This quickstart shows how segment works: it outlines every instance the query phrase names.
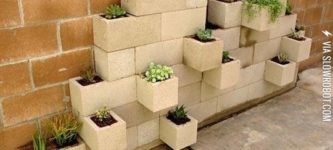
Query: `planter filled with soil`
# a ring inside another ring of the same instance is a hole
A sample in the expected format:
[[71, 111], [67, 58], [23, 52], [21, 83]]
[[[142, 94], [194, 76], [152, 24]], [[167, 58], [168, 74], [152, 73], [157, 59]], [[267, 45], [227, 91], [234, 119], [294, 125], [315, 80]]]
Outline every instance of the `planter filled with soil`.
[[300, 62], [305, 60], [309, 58], [311, 49], [312, 39], [305, 37], [303, 37], [295, 39], [291, 37], [283, 37], [281, 43], [281, 50], [282, 50], [287, 53], [287, 54], [289, 57], [289, 59], [295, 62]]
[[295, 77], [296, 65], [297, 64], [289, 60], [281, 63], [278, 58], [279, 57], [275, 57], [270, 60], [268, 60], [266, 61], [265, 70], [265, 80], [279, 86], [284, 86], [294, 81]]
[[216, 38], [210, 37], [205, 40], [200, 40], [197, 35], [196, 36], [184, 38], [184, 61], [185, 65], [186, 65], [201, 72], [209, 70], [218, 67], [220, 64], [222, 56], [223, 43], [222, 40]]
[[80, 133], [80, 135], [82, 138], [91, 149], [96, 150], [125, 150], [127, 146], [126, 129], [126, 122], [124, 121], [117, 115], [113, 112], [112, 111], [108, 111], [109, 118], [102, 120], [104, 121], [99, 121], [96, 117], [95, 115], [86, 117], [83, 118], [83, 124], [82, 129]]
[[222, 64], [220, 64], [220, 67], [206, 71], [204, 72], [203, 77], [204, 82], [216, 88], [220, 89], [224, 89], [229, 88], [235, 85], [239, 82], [240, 74], [241, 64], [240, 60], [235, 59], [228, 56], [227, 58], [223, 58]]
[[160, 118], [160, 139], [173, 149], [178, 150], [182, 149], [196, 143], [197, 137], [197, 131], [198, 121], [192, 117], [188, 115], [183, 116], [185, 117], [180, 118], [176, 118], [171, 115], [170, 116], [170, 111], [167, 116], [164, 116]]
[[241, 25], [242, 5], [242, 1], [240, 0], [209, 0], [208, 5], [208, 21], [221, 27], [226, 28], [234, 27], [239, 26]]

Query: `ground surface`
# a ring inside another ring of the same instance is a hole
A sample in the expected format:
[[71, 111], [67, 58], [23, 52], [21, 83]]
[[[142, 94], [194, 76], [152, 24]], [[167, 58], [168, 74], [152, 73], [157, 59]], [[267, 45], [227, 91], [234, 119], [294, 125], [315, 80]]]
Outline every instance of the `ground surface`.
[[[197, 150], [333, 150], [333, 122], [328, 123], [321, 121], [321, 106], [322, 104], [320, 95], [321, 87], [321, 71], [319, 67], [314, 69], [306, 70], [300, 74], [300, 80], [297, 87], [291, 91], [280, 96], [274, 98], [263, 104], [249, 110], [236, 116], [201, 130], [198, 134], [198, 139], [197, 144], [191, 146], [192, 149]], [[161, 145], [159, 148], [155, 148], [154, 150], [162, 150], [171, 149]]]

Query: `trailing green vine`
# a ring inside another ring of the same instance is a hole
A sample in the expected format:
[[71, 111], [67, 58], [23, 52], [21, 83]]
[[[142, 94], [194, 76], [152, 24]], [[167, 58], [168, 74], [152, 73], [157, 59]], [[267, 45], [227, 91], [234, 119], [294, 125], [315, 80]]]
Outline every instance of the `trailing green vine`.
[[263, 8], [268, 8], [268, 10], [270, 14], [270, 19], [272, 22], [276, 22], [276, 21], [282, 12], [283, 8], [284, 10], [285, 8], [282, 3], [278, 0], [246, 0], [244, 5], [244, 9], [250, 20], [257, 16]]

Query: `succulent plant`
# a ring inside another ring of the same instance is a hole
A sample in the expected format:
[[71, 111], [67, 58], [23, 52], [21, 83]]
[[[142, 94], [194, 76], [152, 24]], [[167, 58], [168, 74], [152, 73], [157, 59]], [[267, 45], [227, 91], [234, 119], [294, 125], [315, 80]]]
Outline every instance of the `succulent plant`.
[[201, 41], [205, 41], [203, 42], [207, 41], [214, 40], [213, 36], [212, 35], [212, 30], [208, 29], [204, 30], [203, 29], [199, 29], [196, 34], [196, 37]]
[[148, 69], [144, 74], [144, 79], [148, 81], [153, 83], [163, 81], [168, 79], [172, 76], [174, 72], [173, 72], [172, 68], [165, 65], [156, 64], [152, 63], [150, 63]]
[[36, 150], [46, 150], [46, 144], [45, 139], [41, 132], [37, 131], [39, 132], [36, 132], [33, 136], [33, 149]]
[[288, 61], [288, 55], [284, 52], [280, 52], [278, 55], [278, 59], [281, 64], [289, 62]]
[[301, 25], [296, 25], [295, 30], [297, 32], [301, 31], [305, 31], [305, 27]]
[[301, 41], [304, 40], [306, 39], [302, 36], [300, 31], [301, 31], [303, 30], [298, 31], [294, 30], [291, 31], [293, 32], [289, 35], [289, 39], [290, 38]]
[[105, 106], [101, 108], [95, 112], [95, 116], [97, 117], [100, 122], [102, 122], [106, 119], [110, 117], [110, 115], [108, 111], [108, 108]]
[[90, 83], [95, 83], [96, 81], [94, 79], [95, 75], [96, 75], [93, 68], [91, 67], [89, 67], [86, 71], [82, 72], [81, 77], [85, 80]]
[[289, 2], [288, 0], [286, 7], [286, 15], [291, 15], [292, 13], [292, 7]]
[[187, 118], [187, 111], [185, 111], [185, 107], [183, 105], [179, 107], [178, 105], [175, 109], [176, 110], [170, 111], [169, 110], [169, 115], [170, 115], [175, 119], [182, 119]]
[[109, 19], [113, 19], [123, 17], [126, 15], [126, 12], [121, 6], [117, 5], [113, 4], [115, 5], [110, 5], [110, 6], [106, 8], [105, 14], [105, 18]]
[[229, 54], [230, 56], [230, 52], [228, 51], [223, 51], [223, 54], [222, 63], [226, 63], [231, 61], [234, 59], [230, 58]]

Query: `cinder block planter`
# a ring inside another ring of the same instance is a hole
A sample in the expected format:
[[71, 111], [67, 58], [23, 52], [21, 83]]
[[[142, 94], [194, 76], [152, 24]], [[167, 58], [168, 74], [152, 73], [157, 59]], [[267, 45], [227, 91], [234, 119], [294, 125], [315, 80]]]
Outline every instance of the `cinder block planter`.
[[193, 38], [185, 38], [184, 41], [184, 61], [185, 65], [186, 65], [197, 70], [201, 72], [209, 70], [220, 66], [222, 60], [223, 48], [223, 44], [222, 40], [218, 39], [214, 41], [208, 42], [202, 42], [197, 40]]
[[94, 44], [108, 52], [130, 48], [141, 45], [143, 45], [160, 41], [161, 37], [161, 15], [157, 14], [155, 15], [151, 15], [139, 17], [135, 17], [131, 16], [115, 19], [108, 20], [100, 16], [93, 17], [93, 19]]
[[232, 61], [227, 63], [221, 64], [220, 63], [220, 67], [204, 72], [204, 75], [203, 80], [207, 83], [216, 88], [220, 89], [224, 89], [229, 88], [237, 84], [239, 80], [240, 76], [240, 72], [241, 64], [239, 60], [235, 59]]
[[197, 131], [198, 121], [189, 115], [188, 117], [191, 121], [181, 125], [177, 125], [165, 117], [161, 117], [160, 120], [160, 139], [164, 142], [169, 146], [175, 150], [179, 150], [196, 143], [197, 139]]
[[173, 77], [167, 80], [159, 82], [153, 83], [147, 81], [141, 76], [137, 75], [137, 95], [138, 101], [148, 109], [153, 112], [156, 112], [170, 107], [178, 104], [178, 79], [177, 77]]
[[[265, 31], [271, 29], [276, 28], [277, 22], [272, 22], [270, 16], [269, 9], [264, 7], [253, 18], [249, 18], [249, 16], [245, 13], [247, 12], [243, 10], [242, 15], [242, 21], [241, 25], [252, 29], [254, 30], [261, 31]], [[258, 6], [254, 4], [254, 7], [260, 7]]]
[[214, 29], [212, 30], [212, 34], [213, 36], [218, 38], [222, 40], [224, 44], [224, 50], [231, 50], [239, 48], [240, 38], [240, 32], [241, 28], [239, 27], [233, 27], [235, 28], [221, 29]]
[[224, 28], [227, 28], [239, 26], [241, 25], [242, 5], [242, 1], [234, 2], [230, 3], [226, 3], [221, 1], [215, 0], [209, 0], [208, 5], [208, 21], [213, 24], [217, 25]]
[[312, 39], [306, 37], [304, 41], [300, 41], [287, 37], [283, 37], [281, 43], [281, 50], [283, 50], [289, 57], [289, 59], [295, 62], [300, 62], [309, 58], [311, 49]]
[[265, 80], [279, 86], [284, 86], [294, 81], [294, 77], [296, 69], [296, 63], [290, 61], [289, 64], [282, 65], [271, 60], [267, 60], [266, 62], [265, 69]]
[[138, 16], [153, 14], [167, 12], [181, 10], [194, 8], [201, 7], [205, 7], [207, 4], [207, 0], [152, 0], [121, 0], [121, 4], [124, 9], [131, 14]]
[[125, 150], [127, 146], [126, 129], [126, 122], [125, 122], [117, 115], [114, 112], [110, 111], [111, 116], [118, 122], [116, 122], [108, 126], [102, 127], [97, 126], [91, 119], [90, 117], [85, 117], [82, 119], [83, 125], [80, 134], [81, 137], [92, 150]]
[[96, 111], [97, 109], [110, 103], [109, 100], [110, 97], [109, 93], [110, 87], [108, 82], [104, 81], [89, 85], [86, 86], [82, 86], [79, 82], [78, 84], [78, 80], [82, 79], [81, 77], [77, 77], [77, 78], [70, 79], [69, 82], [70, 91], [72, 107], [74, 111], [78, 112], [80, 116], [86, 116], [90, 115]]

